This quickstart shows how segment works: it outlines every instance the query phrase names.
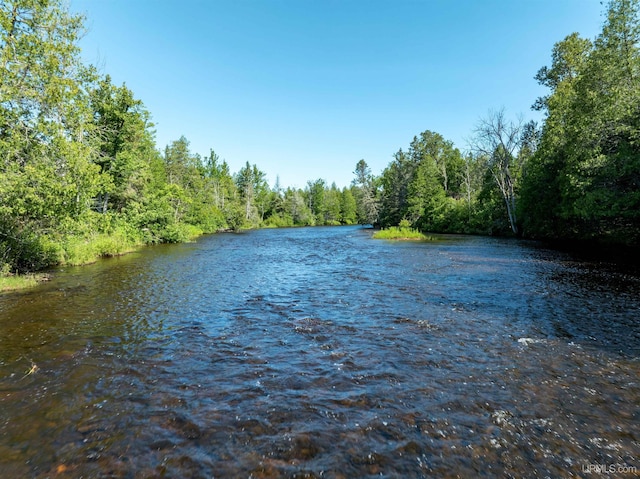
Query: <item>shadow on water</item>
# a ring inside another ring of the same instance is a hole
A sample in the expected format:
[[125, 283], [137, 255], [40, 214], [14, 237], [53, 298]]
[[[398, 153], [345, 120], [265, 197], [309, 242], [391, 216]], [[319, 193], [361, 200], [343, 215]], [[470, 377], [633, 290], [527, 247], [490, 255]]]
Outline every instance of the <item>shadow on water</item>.
[[539, 272], [545, 285], [542, 295], [547, 306], [542, 322], [547, 322], [546, 332], [559, 337], [633, 357], [640, 356], [640, 306], [637, 295], [640, 291], [640, 269], [635, 257], [626, 249], [617, 252], [609, 250], [599, 251], [581, 249], [570, 251], [565, 247], [559, 250], [537, 244], [544, 266]]
[[489, 238], [446, 236], [432, 243], [393, 243], [370, 240], [371, 230], [351, 227], [266, 230], [208, 236], [193, 244], [149, 248], [129, 256], [56, 272], [52, 281], [30, 292], [0, 296], [0, 471], [10, 477], [392, 477], [582, 477], [590, 464], [615, 464], [639, 467], [640, 448], [638, 318], [640, 299], [638, 277], [611, 267], [603, 268], [533, 243]]

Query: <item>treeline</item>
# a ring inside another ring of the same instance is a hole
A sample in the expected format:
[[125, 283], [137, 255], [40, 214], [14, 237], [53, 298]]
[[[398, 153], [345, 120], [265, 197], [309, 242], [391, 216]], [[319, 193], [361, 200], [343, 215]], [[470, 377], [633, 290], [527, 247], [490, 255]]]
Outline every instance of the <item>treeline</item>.
[[640, 0], [611, 0], [601, 34], [593, 42], [574, 33], [554, 45], [551, 66], [541, 68], [535, 78], [550, 91], [533, 106], [546, 113], [543, 125], [507, 118], [504, 111], [495, 111], [479, 121], [467, 151], [463, 153], [438, 133], [426, 130], [393, 156], [393, 160], [379, 176], [373, 176], [364, 159], [357, 163], [352, 187], [340, 189], [320, 179], [308, 182], [304, 189], [270, 187], [259, 167], [248, 163], [234, 174], [212, 149], [205, 157], [191, 151], [183, 136], [161, 150], [156, 147], [150, 113], [124, 84], [119, 86], [81, 61], [78, 40], [83, 31], [83, 17], [70, 13], [60, 0], [6, 0], [0, 3], [0, 276], [37, 270], [55, 264], [88, 262], [100, 256], [118, 254], [140, 244], [184, 241], [203, 233], [253, 227], [367, 223], [385, 226], [407, 224], [424, 231], [512, 235], [556, 239], [593, 239], [630, 244], [640, 243]]
[[593, 42], [574, 33], [554, 45], [551, 66], [541, 68], [534, 78], [549, 89], [549, 94], [537, 100], [532, 108], [546, 112], [543, 124], [508, 119], [503, 111], [493, 112], [481, 119], [472, 135], [468, 152], [463, 154], [439, 134], [427, 130], [414, 138], [406, 150], [399, 150], [391, 163], [378, 178], [368, 172], [359, 178], [371, 203], [369, 220], [384, 227], [398, 224], [403, 220], [422, 230], [428, 231], [518, 235], [532, 238], [586, 240], [634, 245], [640, 244], [640, 21], [638, 0], [612, 0], [608, 6], [602, 31]]
[[141, 244], [184, 241], [203, 233], [266, 226], [284, 226], [355, 223], [360, 218], [356, 204], [359, 193], [357, 187], [340, 189], [321, 180], [312, 181], [303, 189], [269, 187], [261, 170], [250, 163], [234, 174], [212, 149], [207, 158], [191, 152], [184, 136], [160, 151], [156, 147], [151, 116], [142, 103], [126, 85], [118, 86], [81, 61], [78, 40], [83, 31], [83, 17], [70, 13], [61, 0], [7, 0], [0, 3], [0, 276], [37, 270], [56, 264], [89, 262], [100, 256], [119, 254]]
[[520, 187], [525, 176], [525, 166], [533, 156], [540, 134], [535, 123], [519, 123], [507, 122], [503, 111], [491, 113], [487, 120], [482, 120], [476, 131], [473, 150], [465, 154], [436, 132], [426, 131], [414, 138], [407, 149], [400, 149], [380, 176], [374, 177], [369, 173], [362, 187], [370, 192], [368, 196], [374, 199], [370, 221], [383, 227], [399, 225], [401, 220], [422, 231], [498, 235], [519, 234], [521, 222], [518, 217]]

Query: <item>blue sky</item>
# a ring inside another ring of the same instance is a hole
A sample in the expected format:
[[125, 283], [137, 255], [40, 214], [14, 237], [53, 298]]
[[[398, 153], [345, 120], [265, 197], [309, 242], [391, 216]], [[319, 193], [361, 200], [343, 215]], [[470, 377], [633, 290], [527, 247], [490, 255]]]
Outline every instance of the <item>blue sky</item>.
[[271, 186], [278, 175], [282, 186], [304, 187], [307, 181], [321, 178], [340, 187], [350, 184], [357, 161], [365, 158], [375, 175], [381, 173], [398, 149], [407, 147], [413, 137], [426, 130], [437, 131], [463, 151], [480, 117], [503, 107], [509, 117], [540, 120], [540, 115], [529, 108], [544, 91], [532, 78], [541, 66], [550, 64], [552, 45], [574, 31], [591, 40], [601, 31], [604, 8], [598, 0], [70, 0], [71, 10], [86, 14], [87, 35], [82, 39], [83, 58], [111, 76], [116, 84], [125, 83], [146, 106], [156, 124], [156, 138], [159, 149], [183, 135], [191, 142], [191, 150], [206, 156], [212, 147], [236, 171], [248, 161], [266, 172]]

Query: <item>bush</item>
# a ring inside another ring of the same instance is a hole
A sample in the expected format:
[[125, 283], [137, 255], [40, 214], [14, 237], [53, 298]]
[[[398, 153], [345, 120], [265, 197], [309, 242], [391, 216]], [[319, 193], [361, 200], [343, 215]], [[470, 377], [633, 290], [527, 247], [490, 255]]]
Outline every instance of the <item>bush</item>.
[[0, 260], [3, 269], [7, 274], [12, 273], [25, 273], [43, 269], [59, 263], [62, 257], [62, 249], [55, 239], [45, 234], [39, 235], [34, 232], [27, 229], [10, 229], [0, 237]]
[[193, 225], [181, 223], [174, 223], [167, 226], [162, 233], [162, 242], [173, 243], [188, 242], [203, 234], [203, 231], [199, 228]]
[[286, 213], [284, 214], [275, 214], [267, 218], [264, 223], [264, 227], [290, 227], [294, 226], [294, 222], [292, 216]]
[[88, 264], [97, 260], [97, 256], [89, 240], [81, 237], [73, 236], [69, 236], [65, 238], [64, 245], [64, 249], [65, 253], [64, 258], [64, 263], [74, 265]]

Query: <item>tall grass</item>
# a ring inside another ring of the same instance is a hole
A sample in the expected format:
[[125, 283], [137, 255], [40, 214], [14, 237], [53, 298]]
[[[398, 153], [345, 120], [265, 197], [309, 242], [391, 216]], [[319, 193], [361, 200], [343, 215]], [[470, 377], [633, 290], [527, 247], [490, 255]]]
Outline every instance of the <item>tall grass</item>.
[[47, 276], [43, 274], [30, 274], [26, 275], [14, 275], [0, 276], [0, 292], [12, 291], [25, 289], [36, 286], [38, 284], [42, 281], [46, 280]]
[[[93, 263], [101, 258], [119, 256], [136, 250], [145, 244], [158, 242], [175, 243], [192, 241], [204, 232], [202, 227], [185, 223], [173, 223], [162, 225], [152, 232], [147, 228], [139, 228], [112, 214], [100, 214], [88, 211], [81, 220], [75, 219], [62, 220], [58, 230], [38, 234], [29, 231], [0, 236], [0, 252], [18, 252], [12, 256], [5, 254], [0, 259], [0, 291], [16, 290], [34, 286], [39, 282], [46, 279], [46, 275], [33, 274], [33, 272], [59, 265], [81, 265]], [[212, 228], [216, 225], [206, 225]]]
[[373, 238], [376, 239], [403, 240], [432, 240], [435, 238], [425, 235], [416, 229], [410, 227], [410, 223], [406, 220], [402, 220], [399, 226], [395, 226], [383, 229], [373, 234]]
[[117, 256], [125, 254], [133, 251], [139, 247], [140, 243], [119, 232], [109, 234], [96, 234], [87, 238], [72, 236], [66, 237], [63, 243], [64, 257], [62, 263], [72, 265], [79, 265], [92, 263], [101, 258]]

